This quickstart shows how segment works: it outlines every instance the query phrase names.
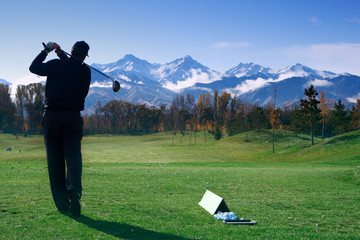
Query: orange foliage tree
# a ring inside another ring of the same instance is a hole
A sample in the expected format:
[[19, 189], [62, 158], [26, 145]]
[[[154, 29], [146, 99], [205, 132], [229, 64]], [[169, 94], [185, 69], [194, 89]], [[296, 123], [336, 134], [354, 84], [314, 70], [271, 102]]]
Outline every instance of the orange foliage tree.
[[325, 117], [327, 116], [331, 109], [333, 105], [333, 102], [330, 97], [326, 99], [325, 96], [325, 92], [321, 91], [320, 94], [321, 96], [319, 100], [320, 101], [319, 105], [319, 109], [322, 111], [320, 113], [322, 117], [322, 137], [324, 137], [325, 121]]

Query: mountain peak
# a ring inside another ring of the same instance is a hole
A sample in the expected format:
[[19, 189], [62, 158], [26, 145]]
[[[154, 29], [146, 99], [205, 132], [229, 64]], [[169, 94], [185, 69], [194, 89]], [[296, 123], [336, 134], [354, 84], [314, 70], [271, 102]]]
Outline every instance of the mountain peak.
[[267, 67], [264, 67], [260, 65], [249, 62], [251, 63], [241, 63], [225, 72], [225, 75], [229, 76], [233, 76], [237, 77], [250, 76], [254, 74], [260, 73], [267, 74], [272, 74], [273, 72], [273, 70]]
[[299, 63], [295, 63], [297, 64], [287, 66], [287, 67], [281, 69], [277, 72], [280, 74], [291, 72], [297, 72], [297, 73], [301, 72], [305, 72], [310, 73], [308, 72], [313, 72], [314, 70], [310, 68]]
[[121, 59], [120, 60], [133, 61], [136, 60], [134, 61], [138, 60], [142, 60], [138, 58], [131, 54], [127, 54]]
[[193, 59], [190, 55], [187, 55], [182, 58], [179, 58], [174, 61], [174, 62], [185, 63], [192, 63], [197, 62], [197, 61]]

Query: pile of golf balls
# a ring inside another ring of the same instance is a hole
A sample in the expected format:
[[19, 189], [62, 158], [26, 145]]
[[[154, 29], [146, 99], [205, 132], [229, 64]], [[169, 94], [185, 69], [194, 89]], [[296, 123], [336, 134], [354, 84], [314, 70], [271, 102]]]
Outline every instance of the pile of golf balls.
[[239, 219], [234, 212], [224, 212], [218, 211], [218, 213], [214, 215], [215, 218], [219, 220], [237, 220]]

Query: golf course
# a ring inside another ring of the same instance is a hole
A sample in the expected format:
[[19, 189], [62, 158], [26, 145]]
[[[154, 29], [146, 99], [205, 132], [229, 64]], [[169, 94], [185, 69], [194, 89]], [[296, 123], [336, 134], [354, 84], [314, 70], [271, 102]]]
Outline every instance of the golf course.
[[[51, 196], [43, 137], [35, 135], [25, 137], [21, 135], [0, 134], [0, 173], [1, 177], [0, 218], [0, 239], [197, 239], [360, 239], [360, 130], [329, 138], [316, 138], [313, 147], [309, 136], [281, 130], [276, 131], [275, 150], [273, 154], [271, 130], [249, 132], [245, 142], [245, 133], [215, 141], [212, 135], [202, 132], [184, 135], [167, 132], [139, 136], [119, 135], [97, 135], [85, 136], [82, 141], [83, 173], [82, 217], [78, 218], [57, 211]], [[257, 225], [226, 225], [198, 205], [207, 189], [222, 197], [231, 211], [241, 218], [257, 221]]]

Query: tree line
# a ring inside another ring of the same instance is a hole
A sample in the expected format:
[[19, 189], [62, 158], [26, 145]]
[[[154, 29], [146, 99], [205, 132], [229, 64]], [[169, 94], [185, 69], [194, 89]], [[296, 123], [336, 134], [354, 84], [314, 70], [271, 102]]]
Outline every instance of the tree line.
[[[325, 137], [360, 129], [360, 98], [352, 108], [346, 108], [345, 104], [340, 100], [333, 102], [330, 98], [326, 98], [325, 93], [318, 91], [311, 85], [304, 93], [304, 97], [299, 104], [280, 108], [276, 106], [276, 88], [271, 101], [265, 106], [260, 106], [246, 101], [237, 96], [233, 96], [226, 92], [220, 93], [216, 90], [212, 93], [202, 93], [197, 100], [192, 94], [180, 94], [174, 98], [170, 106], [150, 107], [143, 104], [134, 104], [126, 101], [114, 100], [103, 105], [98, 101], [92, 114], [83, 115], [85, 134], [143, 134], [164, 131], [183, 134], [187, 133], [196, 135], [199, 131], [207, 131], [213, 134], [216, 141], [224, 136], [230, 136], [244, 132], [247, 140], [247, 132], [252, 130], [271, 129], [281, 129], [288, 130], [298, 133], [306, 133], [311, 135], [312, 143], [314, 135]], [[0, 83], [0, 131], [17, 134], [41, 134], [41, 122], [44, 108], [45, 88], [40, 82], [32, 84], [17, 86], [14, 101], [11, 97], [9, 86]]]

